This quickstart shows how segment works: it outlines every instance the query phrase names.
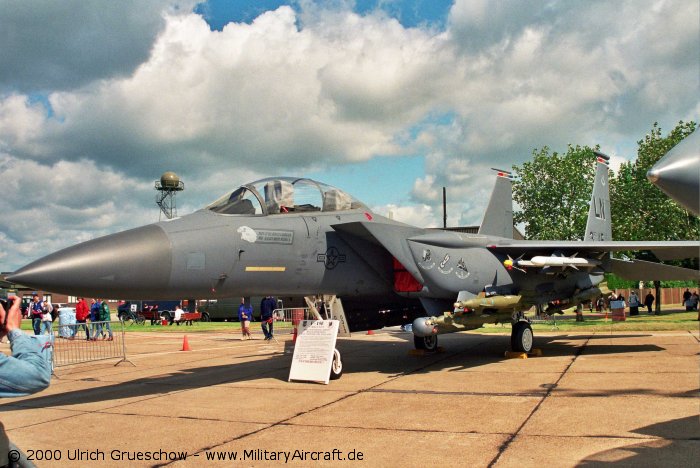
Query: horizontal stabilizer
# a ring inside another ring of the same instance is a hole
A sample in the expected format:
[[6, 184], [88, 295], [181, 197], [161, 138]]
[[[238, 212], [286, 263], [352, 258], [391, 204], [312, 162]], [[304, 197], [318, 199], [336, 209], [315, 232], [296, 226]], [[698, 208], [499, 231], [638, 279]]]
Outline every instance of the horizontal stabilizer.
[[612, 259], [611, 272], [624, 279], [634, 281], [656, 281], [689, 280], [695, 281], [700, 280], [700, 272], [697, 270], [640, 260], [628, 260]]

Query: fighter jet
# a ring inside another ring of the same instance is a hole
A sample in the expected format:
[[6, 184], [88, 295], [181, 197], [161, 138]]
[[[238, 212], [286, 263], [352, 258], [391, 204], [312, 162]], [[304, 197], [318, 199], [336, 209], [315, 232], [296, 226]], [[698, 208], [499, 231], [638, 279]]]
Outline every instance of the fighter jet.
[[600, 286], [605, 272], [614, 271], [635, 279], [675, 279], [698, 278], [697, 271], [640, 261], [623, 261], [610, 258], [613, 251], [648, 249], [666, 254], [665, 259], [698, 256], [698, 241], [656, 242], [612, 242], [611, 237], [607, 156], [599, 155], [585, 241], [521, 241], [513, 239], [511, 175], [501, 170], [478, 235], [415, 227], [380, 216], [344, 191], [309, 179], [284, 177], [269, 178], [246, 184], [192, 214], [88, 241], [41, 258], [17, 271], [9, 280], [28, 286], [79, 296], [166, 299], [188, 297], [204, 299], [274, 294], [288, 296], [334, 295], [341, 300], [350, 331], [360, 331], [413, 322], [415, 347], [436, 350], [438, 334], [481, 327], [486, 322], [512, 322], [512, 345], [515, 350], [530, 351], [533, 337], [525, 311], [534, 305], [556, 309], [594, 298], [605, 291]]
[[700, 131], [696, 130], [675, 146], [648, 171], [647, 178], [660, 189], [696, 216], [700, 215]]

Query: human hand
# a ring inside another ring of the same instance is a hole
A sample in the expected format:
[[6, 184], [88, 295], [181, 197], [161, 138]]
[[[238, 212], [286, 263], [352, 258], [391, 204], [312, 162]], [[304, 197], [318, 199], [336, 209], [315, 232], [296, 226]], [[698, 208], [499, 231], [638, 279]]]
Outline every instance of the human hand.
[[5, 310], [1, 304], [0, 307], [0, 323], [5, 325], [0, 332], [0, 336], [4, 336], [9, 332], [20, 327], [21, 323], [21, 311], [20, 307], [21, 303], [21, 299], [15, 296], [12, 300], [12, 302], [8, 310]]

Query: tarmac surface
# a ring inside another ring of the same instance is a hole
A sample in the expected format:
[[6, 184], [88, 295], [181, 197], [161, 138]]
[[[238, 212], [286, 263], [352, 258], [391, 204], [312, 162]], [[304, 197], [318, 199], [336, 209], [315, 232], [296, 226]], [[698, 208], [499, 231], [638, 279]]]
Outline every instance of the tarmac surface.
[[[393, 329], [338, 339], [345, 375], [328, 385], [287, 381], [291, 360], [289, 335], [278, 336], [279, 342], [241, 341], [238, 335], [215, 332], [187, 334], [191, 351], [182, 351], [183, 333], [126, 333], [129, 361], [115, 366], [113, 360], [59, 367], [49, 389], [28, 397], [0, 400], [0, 419], [11, 442], [35, 459], [36, 466], [276, 466], [291, 464], [298, 466], [604, 466], [696, 466], [700, 457], [700, 412], [698, 359], [700, 339], [698, 332], [561, 333], [537, 334], [534, 344], [544, 355], [527, 359], [504, 359], [510, 335], [467, 333], [440, 336], [443, 353], [413, 355], [412, 334]], [[182, 451], [188, 453], [185, 461], [169, 460]], [[138, 452], [156, 459], [134, 461]], [[236, 461], [208, 460], [236, 455]]]

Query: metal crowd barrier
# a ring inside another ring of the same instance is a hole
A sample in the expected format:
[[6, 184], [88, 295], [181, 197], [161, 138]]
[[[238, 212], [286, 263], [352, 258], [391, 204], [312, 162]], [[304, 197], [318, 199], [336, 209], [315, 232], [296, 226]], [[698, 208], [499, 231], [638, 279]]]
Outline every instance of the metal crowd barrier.
[[[54, 367], [111, 359], [120, 358], [116, 365], [126, 361], [130, 362], [126, 356], [125, 334], [123, 322], [106, 321], [82, 323], [66, 323], [59, 320], [59, 327], [54, 331], [53, 342], [53, 363]], [[108, 328], [111, 329], [111, 340]]]
[[[301, 320], [314, 319], [309, 309], [300, 307], [298, 308], [279, 308], [273, 310], [273, 334], [281, 334], [285, 333], [292, 334], [295, 325]], [[250, 330], [254, 333], [262, 333], [262, 322], [258, 321], [251, 322]]]

